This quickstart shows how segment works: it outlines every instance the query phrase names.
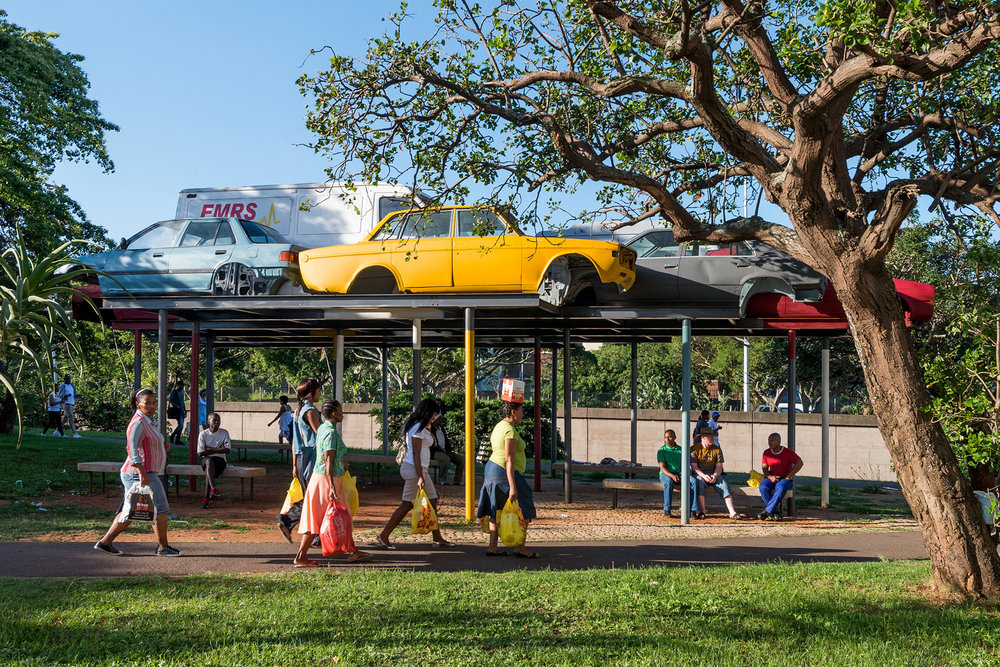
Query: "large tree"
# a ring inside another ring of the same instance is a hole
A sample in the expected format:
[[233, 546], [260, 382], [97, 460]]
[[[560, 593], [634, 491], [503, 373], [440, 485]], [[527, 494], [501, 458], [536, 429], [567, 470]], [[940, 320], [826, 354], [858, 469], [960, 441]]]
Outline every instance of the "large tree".
[[60, 161], [93, 161], [106, 171], [114, 169], [105, 147], [105, 133], [119, 129], [101, 117], [97, 102], [88, 98], [89, 82], [79, 63], [84, 59], [78, 55], [64, 53], [53, 45], [55, 34], [28, 31], [7, 21], [7, 13], [0, 9], [0, 249], [13, 247], [17, 230], [30, 251], [37, 255], [51, 251], [65, 241], [76, 239], [104, 240], [105, 230], [89, 222], [83, 211], [62, 186], [50, 182], [55, 168]]
[[[404, 9], [392, 18], [394, 31], [371, 42], [363, 60], [333, 55], [328, 71], [300, 80], [304, 92], [316, 98], [307, 121], [317, 137], [314, 148], [340, 156], [329, 172], [336, 179], [405, 180], [443, 198], [462, 200], [476, 183], [528, 210], [532, 193], [567, 191], [589, 179], [601, 183], [600, 205], [631, 220], [656, 216], [672, 223], [676, 238], [724, 242], [756, 238], [824, 272], [837, 290], [850, 323], [874, 411], [939, 580], [970, 596], [1000, 596], [1000, 564], [967, 481], [930, 409], [930, 400], [885, 260], [899, 228], [923, 196], [932, 207], [976, 206], [996, 220], [999, 99], [995, 88], [1000, 68], [1000, 9], [996, 3], [926, 0], [743, 1], [633, 0], [501, 1], [489, 9], [460, 0], [439, 0], [435, 31], [419, 40], [406, 41], [411, 24]], [[770, 222], [757, 214], [758, 196], [780, 209], [791, 224]]]

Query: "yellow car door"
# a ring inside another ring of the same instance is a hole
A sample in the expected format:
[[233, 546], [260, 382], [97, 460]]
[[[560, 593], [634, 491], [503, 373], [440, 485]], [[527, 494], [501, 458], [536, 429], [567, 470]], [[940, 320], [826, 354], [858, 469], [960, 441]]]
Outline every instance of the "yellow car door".
[[452, 287], [452, 208], [431, 212], [416, 210], [407, 213], [397, 240], [387, 242], [392, 264], [400, 278], [400, 290], [405, 291], [433, 291]]
[[465, 209], [457, 209], [455, 237], [453, 241], [454, 282], [455, 290], [464, 292], [521, 291], [522, 249], [524, 237], [508, 227], [503, 218], [494, 211], [487, 209]]

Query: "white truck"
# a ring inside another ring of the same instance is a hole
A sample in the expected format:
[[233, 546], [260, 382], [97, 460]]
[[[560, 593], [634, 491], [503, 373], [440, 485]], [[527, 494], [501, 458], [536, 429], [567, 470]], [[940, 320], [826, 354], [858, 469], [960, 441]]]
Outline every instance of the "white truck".
[[354, 191], [340, 183], [308, 183], [298, 184], [183, 189], [179, 194], [176, 218], [235, 217], [260, 223], [274, 229], [294, 244], [309, 248], [346, 244], [358, 242], [388, 213], [407, 208], [411, 205], [411, 191], [403, 186], [387, 184], [356, 184]]

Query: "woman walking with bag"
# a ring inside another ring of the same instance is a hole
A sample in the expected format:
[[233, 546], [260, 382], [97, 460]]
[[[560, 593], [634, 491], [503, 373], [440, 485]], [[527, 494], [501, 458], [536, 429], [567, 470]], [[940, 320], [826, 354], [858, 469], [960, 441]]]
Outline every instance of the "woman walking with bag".
[[[477, 518], [490, 517], [489, 527], [490, 531], [488, 556], [507, 556], [509, 552], [498, 550], [498, 516], [508, 499], [517, 502], [527, 524], [537, 516], [531, 490], [523, 474], [526, 466], [525, 443], [514, 427], [523, 422], [523, 403], [502, 401], [502, 419], [494, 428], [491, 435], [492, 453], [484, 468], [484, 481], [477, 508]], [[522, 544], [512, 553], [521, 558], [537, 558], [539, 554], [528, 549]]]
[[[126, 430], [126, 447], [127, 457], [120, 474], [127, 501], [131, 488], [136, 482], [151, 489], [153, 502], [156, 512], [153, 529], [157, 544], [156, 556], [181, 556], [184, 552], [169, 546], [167, 539], [167, 514], [169, 507], [167, 495], [159, 476], [165, 469], [169, 448], [159, 430], [151, 420], [157, 413], [157, 398], [152, 389], [140, 389], [133, 398], [132, 405], [136, 410]], [[104, 537], [94, 545], [95, 549], [116, 556], [124, 554], [112, 544], [114, 539], [132, 523], [123, 515], [130, 504], [126, 502], [122, 511], [117, 515]]]
[[[334, 399], [323, 402], [321, 412], [324, 419], [317, 432], [315, 449], [316, 459], [305, 496], [298, 531], [301, 535], [300, 547], [293, 563], [297, 567], [313, 567], [319, 564], [308, 559], [308, 550], [321, 529], [324, 517], [330, 504], [335, 501], [349, 510], [344, 484], [346, 446], [335, 427], [343, 420], [342, 404]], [[356, 551], [348, 556], [348, 562], [356, 562], [371, 557], [367, 552]]]
[[[412, 510], [419, 491], [423, 489], [436, 513], [438, 505], [438, 496], [429, 472], [429, 465], [431, 456], [430, 447], [434, 440], [427, 428], [439, 414], [437, 402], [433, 399], [423, 399], [404, 424], [403, 431], [406, 449], [406, 456], [400, 466], [400, 473], [404, 480], [404, 485], [401, 502], [381, 532], [376, 538], [376, 548], [393, 550], [397, 548], [388, 541], [393, 531], [407, 514]], [[455, 543], [445, 540], [438, 529], [432, 531], [434, 547], [454, 547]]]

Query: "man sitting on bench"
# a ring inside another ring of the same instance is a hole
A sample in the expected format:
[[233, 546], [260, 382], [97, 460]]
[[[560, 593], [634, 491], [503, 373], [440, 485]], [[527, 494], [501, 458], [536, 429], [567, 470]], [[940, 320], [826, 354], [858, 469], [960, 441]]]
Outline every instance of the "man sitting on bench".
[[715, 444], [715, 429], [704, 427], [697, 433], [702, 442], [691, 450], [691, 470], [697, 477], [697, 498], [700, 509], [694, 518], [705, 519], [705, 495], [707, 486], [714, 488], [724, 502], [731, 520], [741, 520], [746, 518], [743, 514], [736, 512], [733, 499], [727, 482], [723, 474], [724, 457], [721, 448]]
[[[677, 443], [675, 431], [668, 428], [664, 433], [664, 445], [657, 451], [657, 461], [660, 469], [659, 476], [664, 489], [664, 498], [663, 509], [665, 517], [672, 517], [672, 495], [675, 485], [680, 484], [681, 478], [682, 450]], [[697, 493], [696, 475], [690, 475], [690, 483], [691, 493], [690, 498], [692, 502], [696, 499]], [[694, 517], [693, 503], [691, 514]]]
[[208, 429], [199, 432], [197, 452], [201, 459], [201, 466], [205, 472], [206, 478], [205, 496], [200, 508], [208, 508], [210, 499], [221, 497], [215, 486], [215, 480], [225, 469], [227, 465], [226, 455], [231, 451], [231, 440], [228, 431], [220, 428], [221, 418], [217, 413], [211, 413], [207, 418]]
[[773, 433], [768, 436], [769, 448], [762, 453], [762, 467], [765, 478], [761, 481], [759, 489], [765, 506], [764, 510], [757, 515], [758, 520], [778, 521], [783, 518], [780, 510], [781, 502], [788, 491], [792, 488], [794, 476], [804, 466], [801, 458], [794, 452], [781, 446], [781, 436], [777, 433]]

